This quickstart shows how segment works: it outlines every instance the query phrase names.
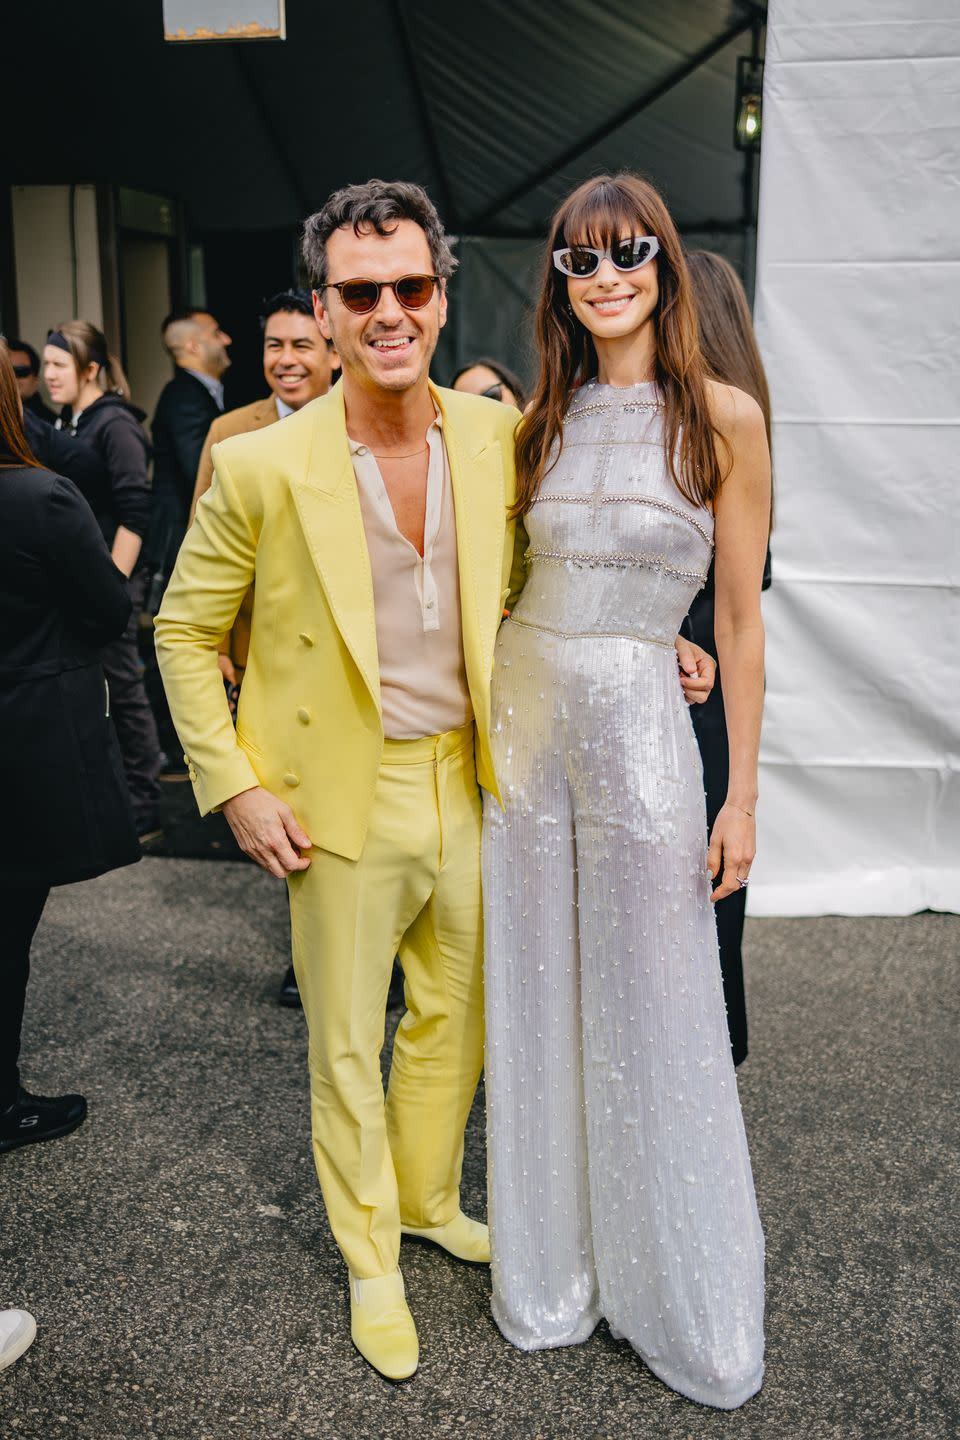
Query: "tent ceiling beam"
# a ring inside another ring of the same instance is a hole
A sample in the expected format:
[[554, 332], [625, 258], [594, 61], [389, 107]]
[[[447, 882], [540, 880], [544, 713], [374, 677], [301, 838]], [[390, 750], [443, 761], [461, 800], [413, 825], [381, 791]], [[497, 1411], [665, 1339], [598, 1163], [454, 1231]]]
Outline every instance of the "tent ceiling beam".
[[695, 72], [740, 35], [753, 27], [763, 11], [761, 7], [751, 4], [748, 13], [742, 16], [640, 96], [586, 136], [577, 141], [548, 163], [501, 195], [482, 211], [465, 220], [462, 227], [464, 233], [490, 233], [486, 227], [500, 214], [515, 204], [625, 125]]

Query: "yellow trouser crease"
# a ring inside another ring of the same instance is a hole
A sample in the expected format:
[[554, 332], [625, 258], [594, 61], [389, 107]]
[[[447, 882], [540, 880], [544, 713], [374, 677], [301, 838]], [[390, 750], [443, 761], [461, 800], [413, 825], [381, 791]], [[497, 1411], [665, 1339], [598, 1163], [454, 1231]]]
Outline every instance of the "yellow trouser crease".
[[[333, 1234], [353, 1275], [366, 1279], [390, 1273], [398, 1264], [401, 1224], [426, 1228], [448, 1223], [458, 1211], [464, 1130], [482, 1066], [483, 1028], [480, 863], [481, 804], [474, 764], [473, 723], [456, 731], [412, 741], [386, 740], [366, 843], [358, 861], [315, 849], [309, 869], [289, 878], [294, 965], [309, 1031], [313, 1148], [318, 1175]], [[395, 953], [402, 959], [407, 1009], [397, 1031], [386, 1102], [380, 1072], [387, 993]]]

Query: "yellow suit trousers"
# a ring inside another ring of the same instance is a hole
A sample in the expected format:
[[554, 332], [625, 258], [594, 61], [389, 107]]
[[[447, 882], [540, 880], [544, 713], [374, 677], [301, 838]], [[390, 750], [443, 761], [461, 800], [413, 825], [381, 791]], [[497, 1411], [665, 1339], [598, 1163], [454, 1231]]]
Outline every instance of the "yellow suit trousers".
[[[444, 1224], [457, 1213], [465, 1126], [482, 1067], [483, 1027], [480, 861], [481, 804], [474, 761], [474, 725], [417, 741], [386, 740], [366, 842], [358, 860], [315, 849], [309, 869], [289, 877], [293, 959], [308, 1027], [313, 1147], [319, 1180], [333, 1234], [353, 1275], [366, 1279], [392, 1272], [398, 1264], [401, 1223], [424, 1227]], [[386, 1102], [380, 1072], [387, 994], [395, 953], [404, 967], [406, 1011], [397, 1030]]]

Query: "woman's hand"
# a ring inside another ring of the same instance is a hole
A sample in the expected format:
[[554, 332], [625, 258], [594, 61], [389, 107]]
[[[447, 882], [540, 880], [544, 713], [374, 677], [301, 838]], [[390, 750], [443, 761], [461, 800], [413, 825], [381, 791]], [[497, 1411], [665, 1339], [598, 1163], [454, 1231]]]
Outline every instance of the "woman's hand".
[[709, 697], [715, 683], [717, 667], [715, 660], [705, 650], [678, 634], [675, 643], [682, 689], [688, 704], [705, 702]]
[[714, 881], [723, 869], [720, 882], [711, 894], [712, 901], [716, 902], [744, 887], [738, 881], [747, 881], [756, 851], [755, 817], [743, 809], [728, 802], [721, 808], [712, 830], [707, 860], [707, 871]]

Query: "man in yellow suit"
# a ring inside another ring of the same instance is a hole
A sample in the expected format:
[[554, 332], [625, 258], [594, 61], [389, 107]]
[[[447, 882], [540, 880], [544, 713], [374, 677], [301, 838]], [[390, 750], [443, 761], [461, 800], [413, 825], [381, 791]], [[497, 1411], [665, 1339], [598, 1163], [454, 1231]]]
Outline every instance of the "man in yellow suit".
[[[314, 282], [316, 318], [342, 359], [343, 382], [279, 426], [227, 440], [214, 448], [215, 483], [199, 504], [156, 623], [159, 662], [201, 811], [222, 807], [242, 849], [289, 886], [294, 961], [308, 1025], [314, 1156], [332, 1231], [349, 1267], [352, 1341], [384, 1376], [402, 1380], [418, 1366], [418, 1342], [398, 1265], [401, 1233], [424, 1237], [466, 1261], [489, 1260], [488, 1230], [461, 1212], [459, 1194], [464, 1130], [482, 1065], [481, 786], [499, 797], [489, 750], [490, 682], [495, 636], [510, 590], [520, 584], [523, 532], [506, 519], [514, 488], [513, 435], [518, 413], [500, 402], [433, 387], [427, 373], [447, 308], [446, 285], [456, 264], [433, 204], [416, 184], [372, 181], [340, 190], [305, 224], [304, 255]], [[217, 663], [217, 649], [253, 579], [257, 585], [248, 660], [234, 732]], [[399, 951], [405, 974], [407, 1008], [397, 1032], [386, 1103], [379, 1075], [385, 1004], [393, 958]]]
[[[314, 1155], [331, 1228], [349, 1267], [353, 1340], [382, 1374], [400, 1380], [416, 1369], [419, 1344], [398, 1268], [401, 1229], [421, 1235], [468, 1261], [489, 1260], [487, 1228], [461, 1214], [459, 1196], [464, 1130], [482, 1065], [482, 955], [479, 850], [481, 807], [477, 781], [497, 793], [489, 756], [489, 689], [495, 636], [509, 588], [513, 556], [513, 411], [500, 403], [432, 388], [427, 372], [446, 313], [446, 282], [456, 265], [435, 209], [419, 186], [375, 181], [338, 192], [307, 222], [303, 250], [314, 281], [317, 322], [341, 355], [343, 383], [277, 426], [229, 439], [214, 448], [214, 486], [201, 498], [156, 622], [156, 652], [201, 812], [222, 808], [242, 848], [275, 875], [288, 877], [294, 962], [309, 1030]], [[253, 580], [256, 588], [247, 666], [234, 731], [217, 662], [218, 647]], [[405, 969], [407, 1009], [397, 1033], [386, 1104], [379, 1070], [388, 984], [397, 952]]]

